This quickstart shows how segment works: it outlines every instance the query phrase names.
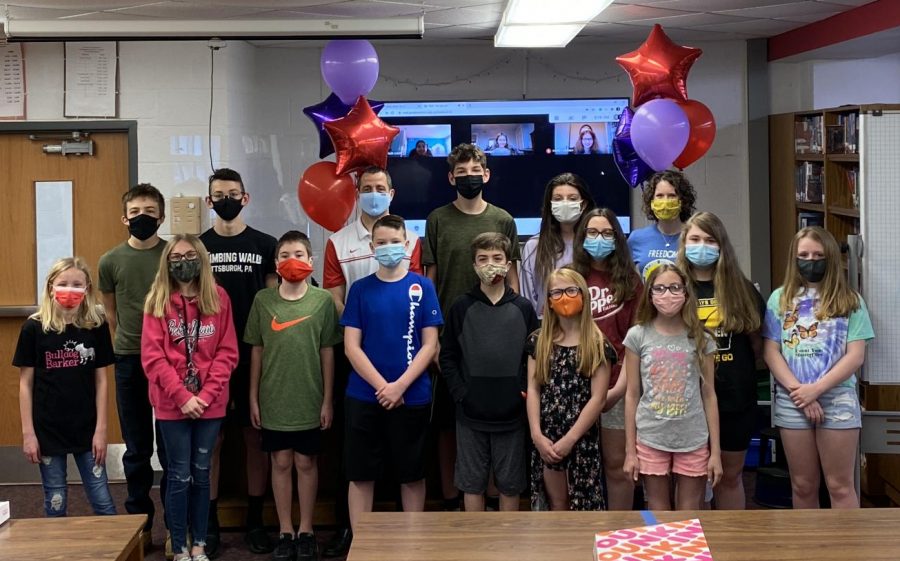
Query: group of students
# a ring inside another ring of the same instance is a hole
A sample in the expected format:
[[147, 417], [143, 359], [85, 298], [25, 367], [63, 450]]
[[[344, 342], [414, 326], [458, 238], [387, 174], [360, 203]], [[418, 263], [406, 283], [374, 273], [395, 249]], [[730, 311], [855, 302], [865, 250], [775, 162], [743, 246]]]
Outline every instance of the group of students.
[[[820, 465], [835, 507], [859, 506], [853, 485], [854, 452], [861, 420], [854, 373], [862, 363], [866, 341], [874, 337], [864, 301], [847, 286], [836, 241], [822, 228], [804, 228], [794, 237], [784, 283], [766, 303], [741, 271], [722, 221], [710, 212], [694, 212], [695, 193], [684, 174], [659, 172], [644, 191], [644, 211], [652, 223], [626, 237], [613, 211], [596, 207], [585, 183], [572, 173], [552, 178], [545, 191], [540, 232], [520, 252], [513, 217], [482, 198], [491, 176], [483, 150], [464, 143], [451, 151], [448, 178], [458, 198], [429, 214], [424, 240], [405, 229], [403, 218], [388, 213], [394, 189], [386, 169], [368, 168], [357, 175], [359, 217], [327, 240], [322, 288], [311, 285], [312, 247], [306, 235], [292, 230], [277, 240], [242, 223], [239, 212], [250, 200], [238, 173], [223, 168], [210, 176], [208, 204], [218, 215], [215, 226], [201, 236], [177, 235], [165, 243], [155, 233], [164, 218], [164, 199], [153, 186], [139, 184], [122, 197], [129, 240], [101, 257], [97, 288], [81, 258], [60, 259], [47, 276], [39, 311], [24, 323], [13, 363], [21, 369], [20, 398], [25, 456], [40, 465], [48, 517], [66, 514], [65, 455], [73, 453], [95, 513], [115, 514], [104, 470], [107, 424], [105, 367], [115, 362], [118, 412], [126, 446], [127, 512], [148, 514], [147, 536], [152, 525], [153, 416], [157, 419], [157, 452], [164, 469], [161, 493], [175, 558], [202, 561], [218, 552], [217, 496], [221, 426], [227, 416], [244, 429], [248, 476], [248, 544], [257, 553], [273, 551], [273, 559], [317, 559], [313, 521], [323, 429], [342, 425], [342, 469], [347, 481], [347, 537], [363, 512], [372, 510], [376, 480], [397, 482], [406, 511], [424, 510], [427, 427], [438, 428], [443, 498], [449, 509], [461, 491], [466, 510], [484, 510], [486, 494], [496, 494], [500, 510], [517, 510], [521, 494], [530, 488], [532, 509], [568, 510], [631, 509], [636, 481], [642, 479], [650, 509], [670, 509], [674, 475], [676, 509], [698, 509], [711, 488], [717, 508], [744, 508], [741, 472], [756, 418], [756, 361], [764, 358], [777, 382], [774, 406], [789, 462], [795, 507], [817, 507]], [[269, 460], [280, 529], [277, 543], [271, 544], [261, 523]], [[294, 468], [300, 505], [300, 532], [295, 532], [291, 514]]]

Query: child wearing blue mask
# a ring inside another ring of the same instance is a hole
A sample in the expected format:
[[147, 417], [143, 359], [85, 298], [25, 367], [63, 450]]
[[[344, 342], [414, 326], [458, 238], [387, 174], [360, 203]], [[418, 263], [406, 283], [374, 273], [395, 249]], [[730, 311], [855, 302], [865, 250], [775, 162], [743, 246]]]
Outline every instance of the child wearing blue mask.
[[598, 208], [585, 213], [575, 237], [572, 266], [586, 279], [590, 297], [591, 315], [595, 323], [616, 351], [618, 362], [612, 366], [609, 389], [604, 409], [601, 415], [601, 444], [604, 469], [607, 480], [608, 506], [609, 510], [631, 510], [633, 502], [634, 483], [622, 470], [625, 457], [625, 439], [624, 398], [627, 379], [622, 370], [624, 365], [624, 350], [623, 341], [629, 329], [634, 323], [638, 302], [643, 286], [632, 261], [631, 253], [620, 224], [614, 212], [607, 208]]
[[348, 500], [351, 525], [355, 530], [361, 513], [372, 511], [375, 481], [385, 475], [399, 482], [403, 511], [423, 511], [425, 499], [425, 449], [431, 402], [431, 380], [425, 373], [437, 350], [438, 328], [443, 322], [436, 291], [428, 278], [401, 268], [408, 244], [404, 222], [400, 216], [386, 215], [373, 224], [371, 249], [380, 267], [375, 273], [356, 282], [351, 286], [341, 323], [345, 328], [345, 353], [352, 367], [346, 391], [345, 408], [346, 430], [344, 444], [345, 472], [349, 482]]
[[717, 509], [745, 509], [745, 497], [742, 479], [745, 456], [756, 422], [756, 361], [762, 358], [761, 322], [765, 314], [765, 303], [757, 290], [741, 271], [723, 223], [716, 215], [708, 212], [697, 212], [684, 224], [676, 260], [689, 279], [696, 297], [698, 314], [706, 329], [715, 335], [717, 344], [715, 363], [715, 387], [719, 411], [720, 439], [723, 477], [715, 492], [715, 505]]

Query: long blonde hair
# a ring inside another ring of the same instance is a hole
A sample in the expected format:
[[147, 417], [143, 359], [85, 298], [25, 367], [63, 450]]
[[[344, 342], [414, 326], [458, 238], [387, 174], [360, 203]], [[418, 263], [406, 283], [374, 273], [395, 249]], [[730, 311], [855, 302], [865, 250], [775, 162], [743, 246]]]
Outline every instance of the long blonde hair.
[[696, 297], [688, 277], [678, 266], [670, 264], [662, 264], [652, 270], [644, 286], [644, 290], [636, 314], [636, 325], [648, 326], [658, 316], [658, 312], [652, 301], [651, 289], [657, 278], [664, 273], [672, 272], [678, 275], [685, 288], [685, 301], [681, 310], [681, 318], [686, 327], [688, 339], [693, 339], [702, 377], [702, 366], [707, 342], [706, 337], [707, 332], [700, 320], [698, 315]]
[[758, 330], [762, 324], [757, 299], [753, 293], [755, 289], [740, 269], [731, 243], [724, 225], [716, 215], [708, 212], [697, 212], [684, 225], [681, 233], [676, 263], [686, 274], [695, 286], [697, 282], [694, 265], [686, 258], [685, 251], [686, 238], [691, 227], [695, 226], [715, 239], [719, 247], [719, 257], [715, 266], [714, 281], [714, 291], [722, 327], [725, 332], [750, 333]]
[[168, 258], [174, 246], [181, 241], [187, 241], [197, 253], [201, 263], [200, 274], [196, 280], [198, 291], [197, 303], [201, 315], [208, 316], [218, 314], [220, 304], [215, 281], [210, 263], [209, 256], [202, 242], [196, 236], [188, 234], [176, 234], [166, 245], [161, 256], [158, 270], [144, 304], [144, 313], [151, 315], [158, 318], [164, 317], [169, 307], [170, 299], [173, 292], [178, 290], [178, 282], [169, 273]]
[[816, 316], [819, 320], [835, 317], [846, 317], [860, 307], [858, 294], [850, 288], [842, 270], [840, 248], [831, 233], [817, 225], [800, 229], [792, 240], [784, 278], [784, 283], [779, 302], [779, 309], [782, 314], [794, 308], [793, 299], [808, 288], [806, 281], [801, 277], [797, 264], [798, 245], [801, 239], [809, 238], [822, 245], [827, 265], [825, 274], [818, 286], [819, 300], [816, 310]]
[[[604, 350], [605, 338], [594, 322], [591, 315], [589, 291], [584, 277], [573, 269], [566, 267], [552, 272], [548, 279], [548, 288], [554, 277], [572, 282], [580, 289], [584, 303], [579, 318], [579, 343], [577, 353], [578, 371], [582, 376], [590, 378], [598, 368], [607, 362]], [[549, 304], [548, 295], [548, 305], [545, 306], [541, 329], [536, 344], [535, 359], [536, 363], [535, 378], [540, 385], [546, 385], [549, 381], [551, 360], [554, 340], [562, 334], [558, 315]]]
[[47, 333], [51, 331], [58, 333], [64, 333], [67, 324], [60, 307], [54, 304], [54, 298], [52, 294], [52, 286], [59, 275], [65, 271], [73, 268], [82, 272], [86, 277], [85, 296], [78, 308], [72, 323], [75, 327], [88, 329], [95, 328], [103, 324], [105, 320], [105, 313], [103, 308], [99, 303], [95, 294], [90, 269], [81, 257], [66, 257], [55, 262], [49, 271], [43, 287], [38, 311], [28, 318], [41, 322], [43, 332]]

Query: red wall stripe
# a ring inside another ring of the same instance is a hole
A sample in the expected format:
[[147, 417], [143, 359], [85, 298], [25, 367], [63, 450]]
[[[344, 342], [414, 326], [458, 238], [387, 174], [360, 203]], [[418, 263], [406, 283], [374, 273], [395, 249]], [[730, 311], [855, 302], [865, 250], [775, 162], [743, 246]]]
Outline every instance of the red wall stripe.
[[768, 43], [768, 60], [772, 61], [900, 26], [900, 0], [876, 0], [872, 2], [769, 38]]

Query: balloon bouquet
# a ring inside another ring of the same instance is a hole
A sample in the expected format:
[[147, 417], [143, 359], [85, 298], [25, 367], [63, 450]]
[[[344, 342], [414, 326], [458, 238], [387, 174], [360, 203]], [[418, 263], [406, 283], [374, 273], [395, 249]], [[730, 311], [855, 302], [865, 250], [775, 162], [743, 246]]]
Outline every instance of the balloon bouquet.
[[617, 62], [629, 73], [633, 87], [633, 105], [637, 110], [626, 108], [620, 116], [613, 144], [614, 158], [621, 173], [632, 187], [640, 185], [655, 171], [662, 171], [674, 166], [682, 169], [695, 162], [707, 152], [712, 144], [716, 133], [716, 126], [712, 113], [704, 104], [687, 98], [686, 79], [691, 66], [702, 53], [701, 49], [675, 45], [657, 23], [646, 40], [637, 50], [616, 57]]
[[320, 103], [304, 108], [303, 112], [310, 118], [318, 130], [320, 142], [319, 158], [336, 153], [336, 162], [318, 162], [307, 168], [301, 178], [298, 188], [298, 197], [305, 212], [314, 221], [330, 231], [336, 231], [342, 227], [352, 212], [355, 204], [355, 190], [353, 178], [349, 174], [373, 165], [386, 167], [389, 148], [399, 129], [386, 124], [376, 116], [385, 105], [365, 97], [376, 84], [380, 64], [374, 48], [367, 40], [335, 40], [326, 44], [321, 57], [320, 68], [324, 80], [333, 92]]

